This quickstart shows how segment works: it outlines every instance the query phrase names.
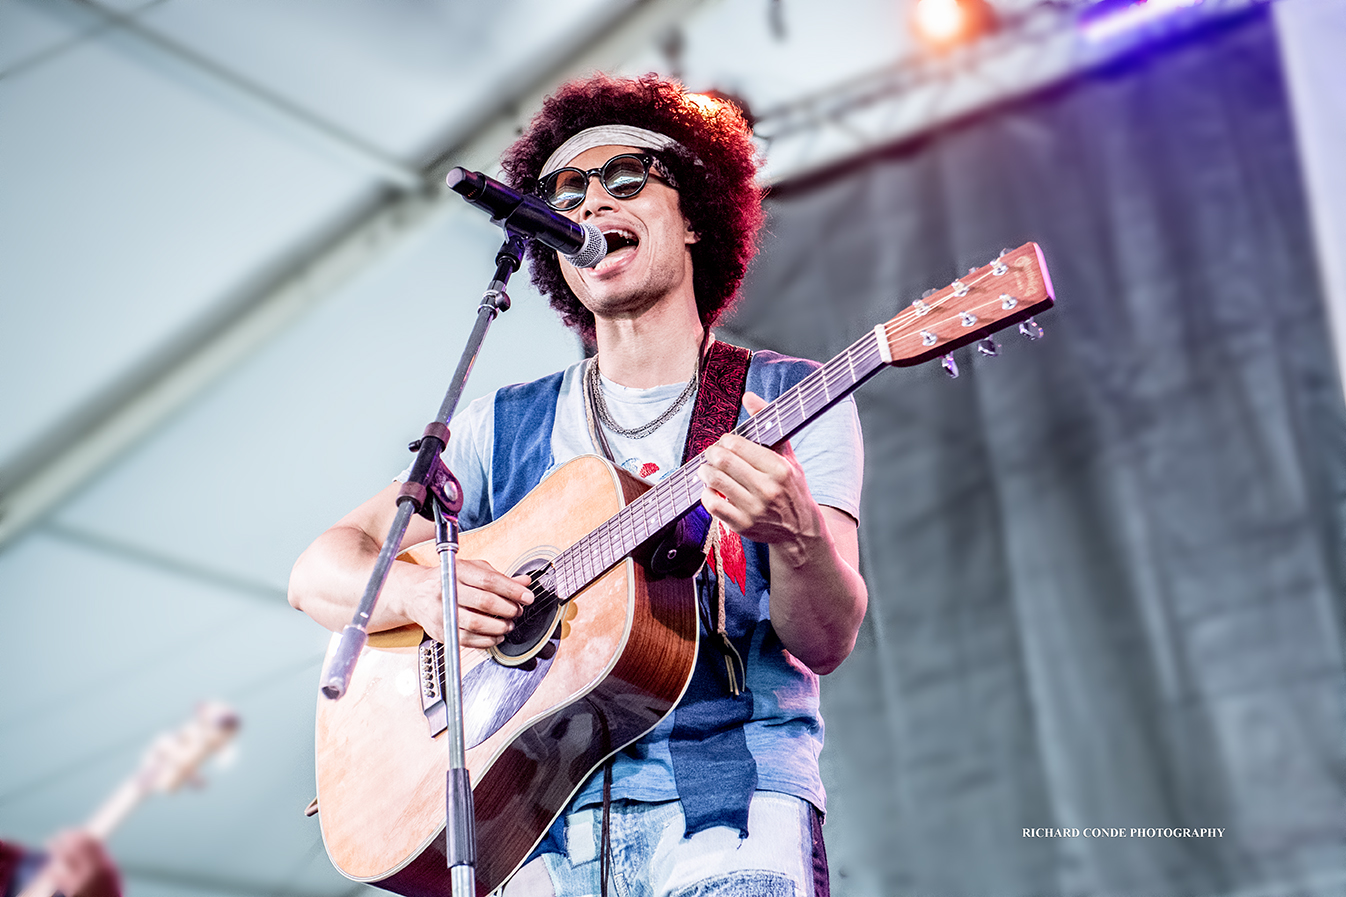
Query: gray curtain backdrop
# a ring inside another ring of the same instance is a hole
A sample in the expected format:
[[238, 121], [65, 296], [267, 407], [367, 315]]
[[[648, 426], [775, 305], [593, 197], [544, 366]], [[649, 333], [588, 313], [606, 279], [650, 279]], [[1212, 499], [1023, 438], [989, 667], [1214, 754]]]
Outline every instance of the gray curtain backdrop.
[[[950, 382], [936, 364], [883, 373], [858, 393], [868, 452], [861, 542], [871, 605], [854, 655], [823, 684], [833, 894], [929, 897], [1287, 895], [1346, 893], [1346, 773], [1342, 705], [1343, 510], [1346, 506], [1346, 416], [1329, 347], [1273, 32], [1266, 14], [1255, 13], [805, 182], [781, 186], [770, 201], [770, 234], [726, 335], [745, 344], [825, 360], [922, 293], [1030, 238], [1043, 245], [1059, 297], [1036, 344], [1005, 334], [998, 359], [956, 353], [964, 375]], [[1133, 836], [1132, 829], [1223, 829], [1222, 837]], [[1024, 837], [1024, 828], [1080, 829], [1079, 835]], [[1089, 836], [1092, 828], [1123, 828], [1126, 837]]]

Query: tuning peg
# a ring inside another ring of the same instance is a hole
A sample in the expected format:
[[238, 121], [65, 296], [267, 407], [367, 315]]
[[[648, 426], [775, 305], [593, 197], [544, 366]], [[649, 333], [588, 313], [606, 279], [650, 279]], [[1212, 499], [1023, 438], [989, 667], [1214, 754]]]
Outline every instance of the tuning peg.
[[1019, 324], [1019, 331], [1022, 335], [1031, 340], [1036, 340], [1040, 338], [1044, 335], [1043, 329], [1033, 318], [1029, 318]]
[[959, 369], [952, 353], [943, 356], [941, 360], [942, 367], [951, 379], [956, 379], [959, 375]]
[[927, 299], [934, 295], [938, 291], [932, 288], [925, 290], [922, 294], [922, 299]]
[[1012, 250], [1008, 248], [1002, 248], [999, 253], [998, 258], [1002, 258], [1010, 253]]
[[992, 357], [998, 355], [998, 345], [994, 342], [992, 338], [988, 336], [977, 342], [977, 349], [983, 356]]

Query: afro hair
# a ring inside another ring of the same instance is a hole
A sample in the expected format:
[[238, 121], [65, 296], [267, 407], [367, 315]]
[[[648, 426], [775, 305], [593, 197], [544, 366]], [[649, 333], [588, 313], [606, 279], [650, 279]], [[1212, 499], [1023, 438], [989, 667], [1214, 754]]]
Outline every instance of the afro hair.
[[[755, 181], [758, 165], [749, 127], [738, 107], [726, 101], [688, 93], [681, 84], [649, 75], [634, 80], [599, 75], [565, 84], [547, 99], [522, 136], [502, 156], [502, 167], [509, 184], [522, 192], [535, 190], [542, 165], [563, 142], [584, 129], [604, 124], [622, 124], [644, 128], [673, 138], [680, 146], [655, 153], [679, 185], [680, 210], [700, 239], [690, 246], [693, 265], [693, 288], [702, 325], [712, 327], [731, 306], [748, 266], [757, 251], [757, 236], [763, 222], [762, 192]], [[556, 252], [535, 242], [530, 247], [532, 282], [568, 324], [592, 343], [596, 319], [580, 302], [563, 279]]]

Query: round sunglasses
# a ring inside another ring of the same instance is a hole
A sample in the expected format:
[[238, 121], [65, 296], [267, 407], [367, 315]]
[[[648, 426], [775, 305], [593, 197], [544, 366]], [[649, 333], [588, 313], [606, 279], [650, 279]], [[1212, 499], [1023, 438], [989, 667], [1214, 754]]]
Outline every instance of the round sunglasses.
[[597, 175], [606, 192], [617, 199], [629, 199], [639, 194], [649, 179], [653, 178], [676, 188], [675, 184], [664, 167], [653, 155], [628, 153], [612, 157], [599, 168], [585, 170], [569, 167], [562, 168], [547, 175], [539, 181], [538, 193], [552, 209], [565, 212], [577, 207], [585, 200], [590, 179]]

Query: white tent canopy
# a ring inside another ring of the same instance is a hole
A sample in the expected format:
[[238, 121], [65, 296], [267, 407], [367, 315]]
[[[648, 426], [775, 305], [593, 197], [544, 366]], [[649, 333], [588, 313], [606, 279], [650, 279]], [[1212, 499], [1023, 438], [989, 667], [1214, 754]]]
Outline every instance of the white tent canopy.
[[[131, 768], [155, 733], [179, 724], [199, 699], [220, 698], [238, 708], [244, 723], [231, 763], [205, 771], [206, 788], [148, 804], [111, 839], [132, 895], [343, 894], [365, 889], [340, 877], [324, 858], [317, 821], [301, 814], [313, 795], [312, 726], [317, 670], [328, 636], [284, 601], [291, 562], [322, 529], [390, 480], [440, 401], [492, 267], [500, 231], [435, 183], [455, 163], [486, 169], [542, 95], [565, 77], [593, 70], [678, 73], [692, 88], [733, 91], [761, 113], [844, 91], [912, 54], [901, 2], [857, 0], [818, 4], [772, 0], [606, 0], [467, 2], [341, 0], [0, 0], [0, 631], [8, 687], [0, 701], [0, 835], [35, 842], [82, 819]], [[1323, 258], [1340, 260], [1346, 247], [1346, 179], [1336, 147], [1346, 125], [1340, 48], [1346, 21], [1332, 0], [1285, 0], [1279, 5]], [[767, 174], [783, 178], [906, 133], [1094, 61], [1062, 51], [1032, 79], [1003, 64], [989, 83], [944, 63], [945, 101], [903, 92], [844, 136], [823, 117], [770, 147]], [[578, 357], [579, 346], [520, 274], [512, 284], [513, 308], [494, 325], [465, 397], [550, 372]], [[1346, 286], [1337, 264], [1326, 278], [1339, 297]], [[1006, 15], [1034, 4], [996, 3]]]

